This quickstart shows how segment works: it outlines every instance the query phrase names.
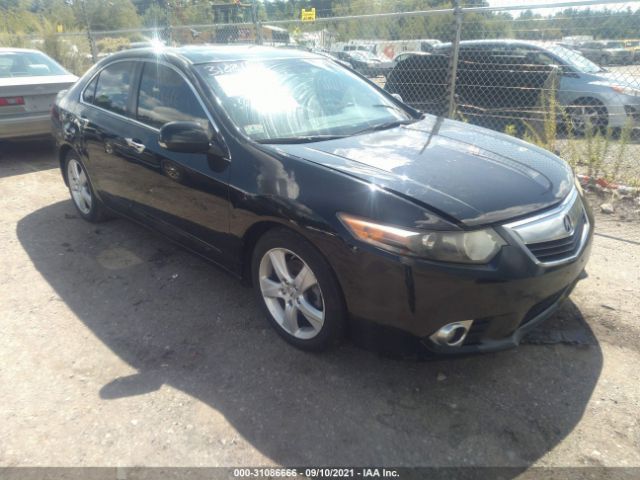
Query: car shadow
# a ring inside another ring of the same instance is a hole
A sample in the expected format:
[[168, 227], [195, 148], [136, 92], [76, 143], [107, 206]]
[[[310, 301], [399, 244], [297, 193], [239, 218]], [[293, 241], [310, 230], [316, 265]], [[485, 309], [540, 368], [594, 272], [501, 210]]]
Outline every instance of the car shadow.
[[28, 140], [12, 142], [0, 141], [0, 174], [0, 178], [3, 178], [50, 169], [59, 168], [59, 164], [56, 159], [53, 139], [47, 138], [38, 138]]
[[453, 359], [408, 361], [386, 358], [347, 344], [322, 356], [300, 352], [284, 343], [264, 320], [250, 289], [241, 286], [225, 273], [137, 225], [121, 219], [96, 226], [85, 223], [76, 215], [70, 200], [39, 209], [18, 221], [18, 238], [37, 269], [71, 310], [111, 351], [138, 371], [132, 375], [113, 379], [97, 392], [105, 402], [138, 395], [151, 395], [164, 384], [177, 388], [222, 413], [239, 434], [274, 462], [285, 465], [514, 466], [513, 476], [551, 450], [574, 429], [584, 412], [602, 369], [602, 351], [577, 307], [569, 301], [543, 328], [555, 334], [534, 336], [530, 343], [512, 351]]

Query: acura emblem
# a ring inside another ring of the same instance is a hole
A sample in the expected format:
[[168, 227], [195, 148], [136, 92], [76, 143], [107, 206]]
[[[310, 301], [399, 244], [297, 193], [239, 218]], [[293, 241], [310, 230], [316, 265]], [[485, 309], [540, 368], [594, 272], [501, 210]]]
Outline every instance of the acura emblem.
[[564, 216], [563, 222], [564, 228], [567, 233], [572, 233], [573, 227], [572, 221], [570, 217], [567, 215]]

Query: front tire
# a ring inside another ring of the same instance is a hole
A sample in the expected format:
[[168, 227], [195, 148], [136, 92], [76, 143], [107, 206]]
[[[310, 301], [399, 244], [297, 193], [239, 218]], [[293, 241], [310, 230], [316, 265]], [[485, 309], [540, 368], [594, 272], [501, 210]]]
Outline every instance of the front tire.
[[67, 154], [65, 161], [65, 173], [72, 201], [78, 212], [83, 219], [92, 223], [99, 223], [109, 218], [105, 209], [95, 194], [84, 165], [77, 154], [72, 151]]
[[605, 130], [608, 124], [608, 112], [606, 107], [599, 101], [592, 98], [583, 98], [576, 101], [571, 105], [566, 108], [571, 130], [575, 135], [580, 136]]
[[252, 263], [252, 273], [253, 283], [258, 299], [270, 322], [276, 330], [286, 341], [300, 349], [310, 351], [323, 351], [339, 343], [343, 339], [346, 319], [346, 310], [340, 288], [328, 263], [316, 248], [301, 236], [289, 230], [279, 228], [268, 232], [260, 239], [253, 252]]

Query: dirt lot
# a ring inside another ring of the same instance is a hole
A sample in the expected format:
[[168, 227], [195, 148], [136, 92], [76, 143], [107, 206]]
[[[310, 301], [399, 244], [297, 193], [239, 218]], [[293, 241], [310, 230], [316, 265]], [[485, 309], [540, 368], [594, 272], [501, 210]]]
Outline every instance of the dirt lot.
[[563, 309], [514, 351], [466, 358], [419, 362], [385, 358], [349, 345], [324, 355], [307, 355], [284, 344], [261, 316], [250, 291], [214, 267], [128, 221], [115, 220], [96, 227], [80, 220], [75, 212], [46, 144], [5, 148], [0, 155], [0, 427], [0, 466], [156, 465], [161, 466], [272, 465], [381, 465], [640, 466], [640, 225], [600, 216], [589, 272]]

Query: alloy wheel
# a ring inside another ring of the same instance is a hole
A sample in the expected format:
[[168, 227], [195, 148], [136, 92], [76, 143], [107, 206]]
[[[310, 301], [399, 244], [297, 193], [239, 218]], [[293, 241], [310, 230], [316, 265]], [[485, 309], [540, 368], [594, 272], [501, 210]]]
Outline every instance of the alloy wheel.
[[324, 299], [316, 276], [309, 266], [297, 255], [291, 251], [283, 248], [275, 248], [266, 252], [261, 259], [259, 267], [259, 287], [267, 308], [280, 327], [288, 334], [298, 339], [307, 340], [313, 338], [319, 334], [323, 327], [325, 320], [325, 310]]
[[596, 105], [590, 105], [579, 105], [571, 107], [569, 111], [569, 120], [571, 123], [571, 127], [573, 132], [581, 135], [586, 133], [590, 130], [593, 131], [603, 125], [602, 113]]
[[68, 161], [67, 168], [67, 175], [72, 198], [76, 206], [83, 214], [87, 215], [90, 213], [93, 201], [91, 190], [88, 178], [81, 163], [77, 160], [72, 158]]

